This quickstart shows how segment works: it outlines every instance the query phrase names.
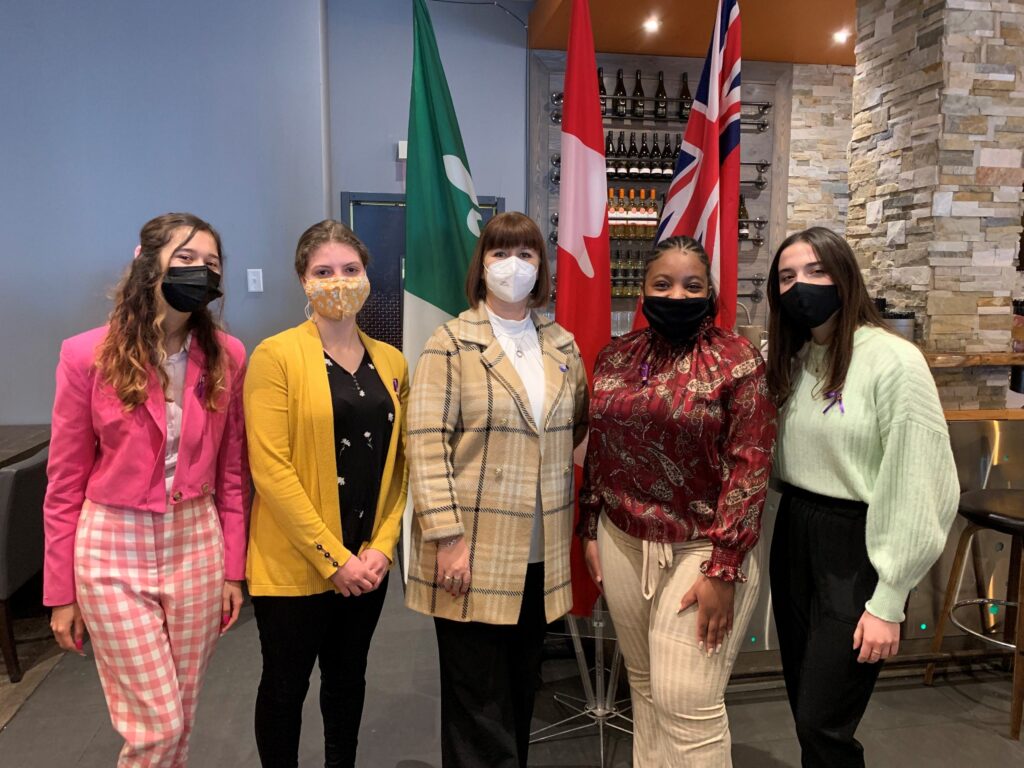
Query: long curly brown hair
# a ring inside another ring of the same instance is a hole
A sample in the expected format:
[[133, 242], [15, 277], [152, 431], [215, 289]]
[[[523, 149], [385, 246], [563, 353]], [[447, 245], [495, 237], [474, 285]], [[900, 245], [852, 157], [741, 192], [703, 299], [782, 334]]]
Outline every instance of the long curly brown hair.
[[[169, 383], [164, 367], [165, 359], [163, 324], [166, 305], [158, 295], [165, 272], [160, 260], [160, 251], [177, 235], [186, 232], [176, 247], [183, 247], [200, 231], [209, 233], [216, 243], [218, 255], [223, 258], [220, 236], [209, 223], [189, 213], [167, 213], [148, 221], [140, 230], [140, 250], [115, 291], [108, 332], [97, 353], [96, 366], [103, 380], [111, 386], [128, 411], [146, 402], [151, 370], [155, 370], [166, 394]], [[209, 410], [218, 410], [220, 398], [225, 389], [225, 372], [227, 357], [217, 337], [220, 328], [221, 304], [216, 315], [207, 307], [192, 312], [186, 326], [206, 356], [205, 406]]]

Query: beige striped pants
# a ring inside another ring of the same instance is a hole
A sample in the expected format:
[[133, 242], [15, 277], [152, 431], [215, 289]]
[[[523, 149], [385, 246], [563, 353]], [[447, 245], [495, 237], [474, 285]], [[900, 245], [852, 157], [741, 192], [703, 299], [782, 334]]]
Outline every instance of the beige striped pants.
[[707, 540], [670, 544], [642, 541], [621, 531], [603, 515], [597, 532], [605, 595], [628, 672], [634, 716], [633, 764], [635, 768], [731, 768], [731, 736], [724, 700], [725, 689], [755, 604], [760, 576], [758, 547], [747, 558], [743, 568], [748, 580], [736, 587], [733, 631], [719, 654], [709, 657], [697, 647], [697, 606], [678, 614], [682, 598], [699, 576], [699, 565], [711, 555], [711, 544]]

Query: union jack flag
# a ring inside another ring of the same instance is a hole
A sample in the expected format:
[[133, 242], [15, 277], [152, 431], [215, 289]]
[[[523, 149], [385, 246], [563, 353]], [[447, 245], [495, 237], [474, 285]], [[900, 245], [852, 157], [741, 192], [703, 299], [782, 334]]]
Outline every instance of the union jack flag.
[[657, 235], [657, 241], [676, 235], [689, 235], [701, 242], [710, 258], [713, 279], [719, 291], [718, 326], [732, 329], [736, 317], [738, 253], [738, 207], [740, 168], [741, 102], [741, 35], [740, 12], [737, 0], [719, 0], [714, 32], [690, 114], [680, 153], [666, 198]]

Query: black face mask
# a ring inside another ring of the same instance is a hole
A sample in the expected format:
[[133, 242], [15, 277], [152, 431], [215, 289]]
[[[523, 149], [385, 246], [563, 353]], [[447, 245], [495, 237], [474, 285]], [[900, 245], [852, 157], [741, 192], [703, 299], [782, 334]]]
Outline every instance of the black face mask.
[[700, 328], [710, 309], [710, 303], [708, 297], [678, 299], [666, 297], [644, 295], [642, 306], [643, 314], [654, 331], [671, 342], [678, 343], [693, 337]]
[[780, 304], [783, 311], [792, 321], [809, 328], [815, 328], [827, 322], [842, 306], [836, 285], [820, 285], [798, 282], [780, 296]]
[[179, 312], [190, 313], [202, 308], [223, 295], [219, 288], [221, 278], [219, 274], [204, 265], [190, 266], [169, 267], [161, 285], [163, 295], [168, 304]]

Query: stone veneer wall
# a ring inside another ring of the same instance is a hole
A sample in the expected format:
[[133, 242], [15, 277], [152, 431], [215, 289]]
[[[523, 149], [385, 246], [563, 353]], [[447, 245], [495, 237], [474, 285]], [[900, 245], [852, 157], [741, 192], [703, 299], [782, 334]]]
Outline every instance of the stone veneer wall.
[[841, 234], [845, 232], [849, 194], [847, 154], [852, 131], [852, 93], [854, 68], [844, 65], [794, 65], [792, 77], [792, 98], [788, 182], [787, 235], [814, 226], [826, 226]]
[[[1015, 263], [1021, 228], [1022, 150], [1024, 146], [1024, 0], [859, 0], [856, 77], [853, 86], [853, 127], [850, 148], [850, 199], [847, 232], [874, 294], [885, 296], [893, 306], [917, 311], [919, 340], [927, 351], [965, 352], [1010, 351], [1011, 297], [1019, 286]], [[989, 368], [942, 372], [936, 376], [946, 408], [1002, 407], [1005, 403], [1006, 370]]]

